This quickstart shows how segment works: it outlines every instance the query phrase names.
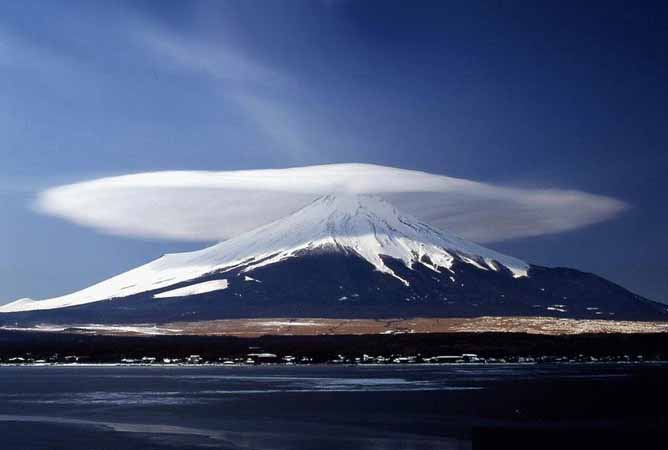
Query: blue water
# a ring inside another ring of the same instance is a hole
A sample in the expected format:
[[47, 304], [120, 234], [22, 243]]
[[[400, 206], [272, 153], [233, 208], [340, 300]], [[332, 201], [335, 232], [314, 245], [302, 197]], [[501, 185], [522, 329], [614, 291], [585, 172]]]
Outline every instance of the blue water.
[[470, 449], [473, 427], [492, 425], [546, 423], [556, 426], [591, 425], [614, 428], [665, 421], [667, 365], [651, 364], [584, 365], [534, 366], [508, 365], [500, 366], [268, 367], [0, 367], [0, 432], [2, 449], [157, 449], [190, 448], [258, 449]]

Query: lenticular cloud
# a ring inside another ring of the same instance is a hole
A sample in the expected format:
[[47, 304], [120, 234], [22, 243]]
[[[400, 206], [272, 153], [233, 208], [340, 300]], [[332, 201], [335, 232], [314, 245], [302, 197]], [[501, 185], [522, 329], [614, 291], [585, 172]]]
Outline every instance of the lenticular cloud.
[[349, 195], [372, 194], [385, 198], [403, 212], [410, 214], [430, 224], [474, 241], [489, 242], [568, 231], [614, 217], [627, 206], [612, 198], [571, 190], [513, 188], [422, 172], [368, 164], [337, 164], [280, 169], [232, 171], [172, 171], [144, 173], [104, 178], [52, 188], [40, 193], [37, 205], [41, 211], [112, 234], [143, 237], [201, 241], [224, 240], [286, 216], [322, 195], [333, 194]]

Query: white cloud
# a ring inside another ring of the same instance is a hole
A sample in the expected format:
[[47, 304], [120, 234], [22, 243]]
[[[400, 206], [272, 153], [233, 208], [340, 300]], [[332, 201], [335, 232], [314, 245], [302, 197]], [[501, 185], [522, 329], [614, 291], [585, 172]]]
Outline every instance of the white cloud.
[[574, 190], [512, 188], [445, 176], [369, 164], [337, 164], [279, 169], [210, 172], [200, 171], [154, 172], [104, 178], [52, 188], [40, 193], [37, 205], [41, 211], [112, 234], [143, 237], [201, 241], [224, 240], [287, 215], [319, 196], [332, 193], [381, 195], [401, 210], [438, 227], [478, 242], [488, 242], [567, 231], [612, 218], [627, 207], [624, 203], [615, 199]]

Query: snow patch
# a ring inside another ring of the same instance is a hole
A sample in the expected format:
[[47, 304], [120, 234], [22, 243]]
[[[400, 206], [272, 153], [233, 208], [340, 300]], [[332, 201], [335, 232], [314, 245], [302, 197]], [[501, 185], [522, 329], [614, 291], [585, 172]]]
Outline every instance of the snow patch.
[[244, 275], [244, 281], [250, 281], [254, 282], [261, 283], [261, 281], [246, 275], [245, 277]]
[[221, 280], [214, 280], [200, 283], [164, 292], [154, 295], [153, 298], [164, 298], [181, 297], [205, 293], [220, 290], [228, 289], [228, 282], [225, 278]]
[[148, 335], [160, 335], [181, 333], [182, 329], [165, 328], [154, 325], [139, 325], [131, 326], [123, 325], [89, 324], [51, 325], [39, 324], [32, 327], [23, 327], [1, 326], [0, 329], [4, 330], [25, 331], [52, 332], [62, 332], [69, 329], [73, 329], [85, 331], [98, 332], [129, 333], [134, 333]]
[[273, 326], [271, 327], [279, 326], [277, 327], [286, 326], [302, 326], [306, 327], [311, 326], [317, 326], [321, 324], [317, 322], [297, 321], [266, 321], [257, 323], [262, 326]]

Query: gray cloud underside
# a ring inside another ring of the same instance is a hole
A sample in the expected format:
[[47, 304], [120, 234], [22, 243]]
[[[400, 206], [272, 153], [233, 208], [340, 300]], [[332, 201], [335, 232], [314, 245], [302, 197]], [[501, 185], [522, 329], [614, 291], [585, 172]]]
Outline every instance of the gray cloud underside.
[[40, 211], [111, 234], [176, 240], [207, 241], [224, 240], [278, 219], [295, 211], [319, 196], [332, 193], [347, 194], [376, 194], [391, 202], [401, 211], [412, 215], [432, 225], [477, 242], [491, 242], [568, 231], [612, 218], [628, 206], [616, 199], [573, 190], [512, 188], [428, 173], [367, 164], [336, 164], [282, 169], [208, 172], [204, 171], [173, 171], [144, 173], [104, 178], [51, 188], [38, 195], [37, 207]]

